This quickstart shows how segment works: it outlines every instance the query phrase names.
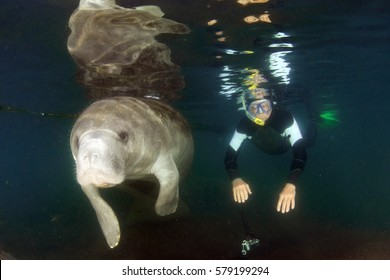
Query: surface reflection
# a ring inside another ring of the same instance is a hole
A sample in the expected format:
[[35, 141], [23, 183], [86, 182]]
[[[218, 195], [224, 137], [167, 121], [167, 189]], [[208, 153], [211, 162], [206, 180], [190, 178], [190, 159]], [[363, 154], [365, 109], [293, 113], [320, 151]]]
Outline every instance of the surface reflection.
[[163, 13], [157, 6], [145, 6], [133, 8], [124, 8], [116, 5], [114, 1], [104, 1], [98, 4], [87, 5], [90, 1], [81, 1], [80, 6], [71, 16], [69, 22], [71, 33], [68, 39], [68, 49], [79, 68], [77, 80], [86, 87], [88, 96], [95, 100], [110, 96], [123, 95], [129, 95], [135, 97], [149, 97], [169, 101], [176, 99], [180, 90], [184, 88], [184, 79], [180, 72], [180, 67], [171, 61], [170, 50], [166, 45], [157, 41], [155, 37], [161, 33], [186, 34], [190, 32], [189, 28], [185, 25], [162, 17]]

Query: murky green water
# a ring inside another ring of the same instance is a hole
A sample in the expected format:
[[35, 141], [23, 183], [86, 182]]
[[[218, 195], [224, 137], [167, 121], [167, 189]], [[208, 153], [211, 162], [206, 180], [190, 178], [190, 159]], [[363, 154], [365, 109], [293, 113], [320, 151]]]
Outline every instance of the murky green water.
[[[69, 135], [76, 115], [92, 101], [85, 95], [83, 87], [76, 83], [76, 66], [66, 49], [69, 16], [78, 5], [78, 1], [38, 0], [5, 2], [0, 9], [0, 122], [0, 140], [2, 151], [0, 158], [0, 246], [3, 251], [23, 259], [241, 259], [241, 242], [245, 237], [240, 208], [232, 202], [230, 186], [223, 164], [224, 154], [236, 125], [242, 114], [234, 100], [248, 72], [244, 69], [257, 69], [271, 77], [274, 84], [287, 88], [288, 107], [305, 129], [308, 125], [308, 115], [314, 114], [318, 128], [315, 145], [308, 150], [308, 162], [297, 192], [296, 210], [286, 216], [275, 211], [278, 194], [288, 173], [291, 155], [267, 156], [248, 144], [241, 152], [239, 162], [242, 173], [253, 186], [254, 193], [243, 210], [252, 230], [262, 244], [247, 256], [254, 259], [388, 259], [390, 255], [390, 221], [388, 160], [390, 156], [388, 145], [389, 127], [387, 123], [389, 46], [389, 4], [385, 1], [270, 1], [266, 4], [241, 6], [234, 1], [117, 1], [120, 5], [130, 7], [147, 4], [159, 5], [167, 18], [186, 24], [193, 31], [188, 35], [164, 35], [157, 38], [171, 48], [173, 61], [180, 66], [186, 83], [181, 98], [172, 104], [187, 118], [193, 129], [196, 151], [192, 171], [181, 186], [181, 203], [176, 214], [161, 219], [154, 212], [155, 191], [152, 186], [139, 186], [134, 190], [110, 189], [102, 193], [116, 211], [121, 224], [122, 235], [120, 245], [111, 251], [106, 244], [93, 210], [77, 183], [69, 143]], [[266, 14], [273, 23], [262, 22], [247, 25], [243, 20], [246, 16]], [[305, 91], [310, 98], [309, 106], [298, 96]], [[214, 26], [206, 26], [211, 19], [219, 21]]]

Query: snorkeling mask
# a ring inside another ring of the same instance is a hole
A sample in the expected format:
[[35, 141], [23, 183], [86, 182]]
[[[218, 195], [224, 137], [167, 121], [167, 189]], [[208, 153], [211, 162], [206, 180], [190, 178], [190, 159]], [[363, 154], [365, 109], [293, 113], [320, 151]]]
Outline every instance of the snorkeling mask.
[[245, 100], [245, 98], [243, 98], [243, 106], [245, 110], [245, 112], [248, 118], [257, 124], [264, 127], [265, 121], [257, 117], [257, 115], [263, 113], [267, 114], [271, 112], [272, 110], [272, 103], [269, 99], [263, 98], [264, 99], [259, 99]]

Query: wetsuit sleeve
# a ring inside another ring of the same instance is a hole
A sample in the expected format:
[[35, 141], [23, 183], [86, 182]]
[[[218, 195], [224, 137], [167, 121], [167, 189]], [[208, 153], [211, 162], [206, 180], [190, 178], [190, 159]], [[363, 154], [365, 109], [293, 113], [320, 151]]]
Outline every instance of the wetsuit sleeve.
[[225, 155], [225, 161], [224, 159], [225, 168], [227, 172], [229, 177], [232, 181], [237, 178], [240, 177], [237, 163], [237, 159], [239, 152], [240, 147], [242, 143], [246, 138], [246, 134], [240, 133], [236, 131], [235, 132], [230, 142]]
[[306, 163], [307, 157], [304, 140], [302, 138], [298, 140], [297, 140], [292, 147], [293, 156], [293, 160], [291, 164], [290, 171], [287, 181], [289, 183], [296, 185], [304, 169]]
[[294, 117], [290, 115], [288, 123], [289, 123], [288, 127], [286, 128], [282, 134], [282, 136], [287, 137], [292, 147], [293, 157], [288, 178], [287, 179], [287, 183], [291, 183], [296, 185], [303, 171], [307, 158], [304, 141], [298, 125]]

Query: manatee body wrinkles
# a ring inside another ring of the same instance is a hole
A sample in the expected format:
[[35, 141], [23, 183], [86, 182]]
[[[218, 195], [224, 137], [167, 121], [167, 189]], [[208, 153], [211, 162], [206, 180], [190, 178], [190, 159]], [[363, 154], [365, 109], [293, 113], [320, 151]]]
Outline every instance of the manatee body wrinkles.
[[104, 200], [97, 189], [113, 187], [123, 182], [124, 180], [146, 178], [153, 176], [158, 180], [160, 187], [155, 207], [156, 213], [160, 215], [167, 215], [175, 212], [179, 198], [179, 181], [188, 171], [192, 162], [193, 154], [193, 141], [189, 125], [181, 114], [168, 105], [156, 100], [128, 97], [112, 97], [95, 102], [82, 112], [73, 127], [70, 138], [70, 144], [76, 166], [77, 180], [94, 209], [108, 245], [112, 248], [118, 245], [120, 238], [120, 231], [119, 222], [113, 210]]

